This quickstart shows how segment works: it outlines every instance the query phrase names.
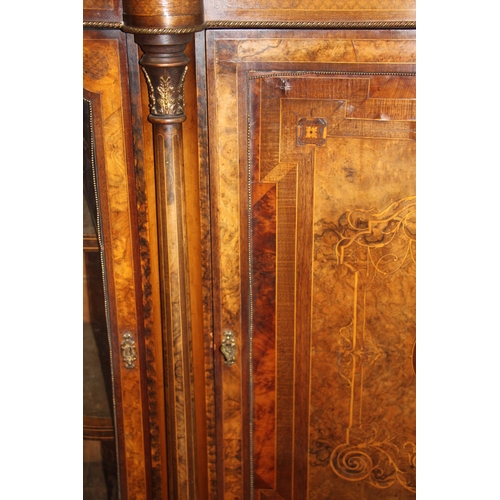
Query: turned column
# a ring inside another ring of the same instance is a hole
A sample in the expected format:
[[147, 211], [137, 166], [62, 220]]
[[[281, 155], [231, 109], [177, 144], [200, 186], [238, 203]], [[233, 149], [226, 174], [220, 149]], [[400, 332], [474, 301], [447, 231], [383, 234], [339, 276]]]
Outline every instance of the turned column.
[[184, 82], [189, 60], [184, 51], [196, 31], [200, 29], [203, 21], [201, 0], [123, 0], [123, 30], [135, 34], [135, 40], [143, 52], [140, 62], [149, 91], [150, 114], [148, 118], [153, 126], [153, 141], [155, 160], [155, 181], [157, 205], [158, 248], [164, 355], [167, 452], [167, 470], [168, 496], [170, 500], [193, 500], [205, 496], [199, 492], [194, 384], [189, 279], [189, 270], [186, 217], [182, 124], [186, 117], [184, 113]]
[[195, 419], [191, 334], [189, 282], [189, 271], [188, 267], [182, 123], [185, 119], [183, 89], [188, 60], [184, 52], [186, 44], [192, 38], [191, 34], [179, 35], [136, 35], [136, 40], [145, 52], [140, 61], [148, 85], [151, 113], [148, 120], [153, 124], [157, 205], [157, 217], [162, 305], [162, 316], [164, 351], [167, 431], [168, 483], [170, 497], [177, 500], [197, 498]]

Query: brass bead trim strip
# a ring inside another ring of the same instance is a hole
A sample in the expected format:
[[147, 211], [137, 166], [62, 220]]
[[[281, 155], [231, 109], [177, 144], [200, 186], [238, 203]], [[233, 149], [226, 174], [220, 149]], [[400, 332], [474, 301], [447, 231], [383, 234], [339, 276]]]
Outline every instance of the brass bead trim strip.
[[175, 34], [187, 34], [205, 30], [205, 24], [196, 26], [192, 27], [180, 28], [139, 28], [123, 25], [121, 29], [125, 32], [129, 33], [145, 35], [152, 35]]
[[86, 29], [121, 29], [124, 23], [120, 22], [115, 22], [93, 21], [84, 21], [83, 24], [83, 28]]
[[247, 228], [248, 274], [249, 319], [248, 329], [249, 355], [249, 377], [248, 381], [249, 397], [248, 395], [249, 405], [248, 411], [249, 417], [249, 451], [250, 493], [250, 500], [255, 500], [254, 483], [254, 414], [254, 386], [253, 363], [254, 305], [253, 282], [253, 266], [252, 251], [253, 249], [251, 233], [252, 229], [252, 158], [251, 143], [252, 137], [251, 133], [250, 92], [248, 86], [249, 81], [247, 78], [247, 179]]
[[207, 29], [226, 29], [247, 28], [270, 29], [416, 29], [416, 21], [390, 21], [356, 22], [347, 21], [343, 22], [326, 21], [308, 22], [268, 21], [209, 21], [198, 26], [182, 28], [140, 28], [128, 26], [118, 22], [114, 23], [110, 22], [86, 21], [82, 24], [84, 28], [111, 29], [120, 29], [125, 32], [134, 34], [151, 35], [174, 34], [185, 34], [198, 32]]
[[292, 77], [311, 74], [318, 75], [353, 76], [375, 76], [379, 75], [384, 76], [416, 76], [416, 72], [372, 72], [350, 71], [318, 71], [296, 71], [269, 73], [265, 73], [251, 76], [247, 76], [249, 80], [268, 78], [275, 78]]
[[290, 29], [294, 28], [315, 29], [354, 29], [371, 29], [375, 28], [382, 29], [395, 29], [399, 28], [416, 29], [416, 21], [382, 21], [364, 22], [348, 21], [344, 22], [326, 21], [307, 21], [309, 22], [293, 21], [210, 21], [205, 23], [205, 28], [286, 28]]

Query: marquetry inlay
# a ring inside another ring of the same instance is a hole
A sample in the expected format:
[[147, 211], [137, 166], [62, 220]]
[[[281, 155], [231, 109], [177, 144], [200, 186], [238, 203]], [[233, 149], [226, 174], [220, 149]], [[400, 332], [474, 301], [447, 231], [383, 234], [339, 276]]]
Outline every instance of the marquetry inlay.
[[309, 118], [301, 118], [298, 122], [298, 134], [297, 143], [300, 145], [304, 145], [311, 144], [316, 146], [320, 146], [324, 144], [326, 140], [326, 127], [327, 123], [325, 119], [321, 118], [307, 119]]
[[233, 327], [238, 341], [238, 361], [229, 369], [222, 368], [217, 383], [221, 414], [219, 445], [222, 450], [221, 498], [306, 499], [356, 498], [413, 500], [415, 496], [415, 145], [415, 40], [408, 33], [390, 34], [372, 31], [259, 32], [219, 31], [207, 34], [209, 89], [212, 93], [210, 134], [214, 229], [216, 238], [214, 277], [216, 328]]

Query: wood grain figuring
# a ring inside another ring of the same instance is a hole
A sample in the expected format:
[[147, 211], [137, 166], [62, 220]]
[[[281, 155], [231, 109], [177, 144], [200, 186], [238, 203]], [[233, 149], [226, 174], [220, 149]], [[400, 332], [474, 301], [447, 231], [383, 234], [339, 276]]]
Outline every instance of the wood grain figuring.
[[83, 9], [86, 10], [94, 9], [97, 10], [112, 10], [113, 8], [113, 1], [111, 0], [84, 0], [83, 5]]
[[[148, 118], [153, 125], [153, 141], [155, 156], [155, 175], [159, 268], [165, 375], [166, 431], [169, 498], [190, 499], [199, 498], [198, 490], [200, 476], [206, 483], [206, 473], [199, 470], [196, 409], [195, 380], [199, 372], [194, 368], [193, 359], [199, 351], [193, 351], [193, 339], [191, 305], [187, 219], [186, 186], [183, 146], [184, 88], [188, 59], [184, 51], [192, 35], [136, 35], [136, 40], [144, 51], [140, 61], [149, 90], [150, 114]], [[202, 384], [200, 397], [203, 404], [204, 388]]]
[[249, 10], [258, 10], [263, 8], [280, 10], [301, 9], [320, 9], [333, 11], [334, 10], [380, 10], [384, 11], [393, 9], [397, 10], [415, 8], [415, 0], [382, 0], [378, 2], [374, 0], [321, 0], [286, 0], [282, 1], [278, 0], [271, 0], [266, 2], [255, 0], [250, 4], [241, 0], [207, 0], [207, 5], [216, 5], [217, 7], [234, 8], [240, 8], [244, 6]]
[[163, 302], [165, 326], [165, 355], [167, 366], [167, 385], [170, 393], [169, 404], [167, 411], [173, 423], [170, 438], [170, 460], [175, 460], [173, 490], [177, 498], [192, 498], [193, 494], [188, 479], [190, 475], [188, 467], [193, 465], [189, 462], [188, 423], [189, 413], [186, 398], [190, 380], [186, 380], [184, 361], [187, 355], [184, 338], [188, 333], [189, 310], [185, 309], [188, 304], [183, 304], [187, 284], [184, 275], [185, 271], [179, 255], [183, 242], [178, 240], [185, 236], [179, 226], [184, 218], [179, 211], [181, 205], [178, 189], [183, 185], [174, 169], [182, 160], [180, 145], [182, 140], [182, 130], [179, 124], [174, 127], [155, 126], [157, 162], [157, 187], [159, 194], [159, 218], [160, 254], [164, 260], [160, 266], [162, 277], [165, 281], [163, 293]]
[[336, 40], [332, 43], [328, 40], [317, 40], [313, 39], [301, 40], [301, 44], [294, 40], [286, 41], [278, 38], [274, 40], [251, 40], [238, 43], [237, 58], [242, 61], [247, 60], [273, 62], [283, 62], [294, 61], [298, 58], [305, 59], [314, 58], [315, 62], [378, 63], [390, 63], [415, 62], [415, 40], [388, 40], [382, 44], [375, 40]]
[[[242, 468], [242, 369], [241, 360], [243, 339], [246, 334], [241, 325], [240, 238], [239, 236], [240, 216], [238, 208], [240, 204], [239, 188], [238, 123], [235, 114], [238, 104], [238, 94], [232, 71], [215, 65], [210, 45], [207, 45], [207, 66], [212, 67], [214, 71], [207, 74], [209, 91], [215, 87], [217, 94], [225, 96], [223, 101], [213, 101], [209, 111], [209, 119], [211, 123], [223, 124], [210, 138], [211, 187], [212, 197], [217, 202], [212, 225], [214, 231], [214, 302], [221, 305], [214, 312], [215, 355], [217, 372], [220, 378], [220, 397], [218, 439], [220, 444], [218, 453], [223, 466], [219, 473], [219, 497], [226, 499], [243, 499]], [[234, 331], [237, 349], [236, 356], [237, 362], [231, 367], [224, 367], [219, 349], [223, 330], [227, 328]]]
[[200, 208], [202, 198], [206, 192], [205, 184], [200, 185], [200, 181], [199, 150], [195, 145], [198, 141], [197, 87], [195, 61], [196, 59], [194, 42], [186, 46], [186, 54], [190, 60], [184, 86], [184, 101], [187, 109], [186, 120], [183, 124], [183, 140], [186, 206], [186, 211], [190, 288], [192, 340], [196, 413], [196, 436], [197, 440], [198, 500], [207, 500], [209, 496], [208, 462], [209, 458], [209, 440], [214, 439], [213, 426], [214, 418], [213, 411], [213, 355], [210, 359], [211, 364], [207, 366], [206, 349], [213, 349], [213, 338], [212, 327], [206, 324], [203, 310], [205, 297], [202, 279], [211, 256], [202, 254], [202, 242]]
[[143, 305], [146, 379], [151, 455], [151, 486], [153, 499], [166, 499], [167, 492], [166, 477], [166, 455], [165, 416], [162, 337], [157, 256], [156, 214], [155, 210], [154, 167], [151, 124], [145, 120], [149, 113], [147, 89], [142, 85], [143, 79], [139, 72], [137, 45], [130, 39], [133, 35], [127, 35], [129, 39], [127, 46], [129, 54], [129, 82], [131, 89], [131, 101], [133, 128], [138, 225], [141, 265]]
[[86, 21], [109, 22], [122, 22], [122, 4], [120, 0], [83, 0], [83, 20]]
[[252, 216], [252, 245], [256, 249], [254, 270], [255, 282], [253, 293], [255, 300], [253, 320], [253, 377], [256, 389], [254, 393], [254, 430], [255, 482], [257, 487], [275, 489], [275, 455], [276, 439], [274, 430], [276, 425], [275, 403], [276, 395], [276, 334], [275, 330], [276, 288], [276, 185], [256, 185], [252, 199], [253, 203]]
[[[342, 112], [342, 106], [335, 100], [331, 103], [309, 99], [299, 100], [300, 94], [306, 97], [314, 95], [324, 99], [321, 93], [325, 91], [325, 82], [316, 81], [311, 79], [307, 80], [308, 85], [302, 86], [290, 78], [283, 87], [284, 94], [288, 94], [286, 99], [282, 99], [273, 112], [270, 99], [277, 87], [277, 82], [262, 86], [263, 92], [268, 94], [261, 99], [268, 104], [262, 110], [262, 121], [268, 124], [278, 119], [281, 124], [281, 141], [278, 145], [274, 139], [266, 140], [261, 148], [261, 155], [263, 160], [274, 156], [267, 150], [279, 146], [279, 165], [290, 163], [295, 159], [300, 148], [304, 150], [303, 154], [306, 160], [314, 150], [316, 158], [314, 162], [310, 161], [303, 162], [299, 168], [301, 179], [298, 184], [297, 211], [299, 218], [297, 229], [297, 273], [296, 278], [297, 296], [297, 318], [296, 323], [297, 335], [295, 349], [296, 354], [295, 367], [295, 387], [299, 387], [295, 393], [295, 400], [296, 404], [294, 425], [295, 426], [294, 455], [295, 471], [294, 476], [294, 498], [303, 498], [308, 490], [311, 498], [319, 498], [319, 494], [324, 494], [324, 498], [330, 498], [333, 491], [342, 491], [341, 487], [325, 481], [324, 470], [318, 479], [321, 489], [318, 491], [313, 488], [317, 487], [310, 479], [307, 485], [307, 476], [300, 472], [307, 469], [308, 464], [303, 462], [304, 456], [296, 451], [308, 449], [312, 445], [303, 439], [307, 433], [309, 414], [304, 414], [302, 409], [307, 408], [310, 396], [307, 390], [309, 383], [308, 361], [309, 357], [310, 325], [310, 317], [306, 314], [311, 308], [310, 282], [305, 281], [309, 267], [310, 258], [306, 256], [300, 263], [301, 250], [313, 247], [307, 240], [311, 226], [312, 219], [307, 221], [308, 214], [312, 214], [312, 191], [308, 194], [305, 190], [307, 186], [313, 187], [312, 177], [308, 182], [307, 176], [315, 172], [315, 193], [322, 193], [331, 181], [331, 165], [334, 158], [338, 157], [340, 153], [338, 142], [335, 148], [303, 148], [297, 139], [298, 135], [296, 127], [285, 127], [284, 123], [299, 123], [298, 117], [317, 116], [324, 117], [325, 122], [332, 125], [326, 133], [327, 138], [338, 134], [339, 123], [343, 120], [337, 114]], [[396, 148], [393, 158], [387, 156], [390, 152], [389, 147], [385, 145], [385, 160], [389, 159], [391, 165], [398, 165], [398, 169], [393, 171], [403, 173], [403, 177], [398, 176], [394, 180], [399, 189], [406, 184], [410, 190], [414, 184], [412, 164], [414, 160], [414, 143], [406, 141], [402, 143], [392, 140]], [[356, 182], [355, 176], [362, 189], [372, 192], [380, 199], [381, 189], [374, 189], [374, 181], [363, 178], [367, 174], [357, 176], [357, 170], [361, 165], [353, 166], [352, 161], [353, 152], [357, 149], [351, 144], [345, 148], [344, 165], [344, 176], [337, 178], [346, 179], [352, 183]], [[373, 165], [373, 169], [378, 172], [381, 167], [381, 160], [375, 156], [382, 152], [378, 141], [363, 149], [364, 154], [357, 160], [367, 165]], [[404, 404], [399, 405], [400, 413], [396, 419], [397, 425], [401, 425], [400, 419], [409, 413], [411, 422], [411, 410], [413, 403], [411, 388], [412, 378], [406, 399], [401, 398], [400, 385], [396, 385], [396, 393]], [[334, 89], [340, 89], [338, 96], [348, 97], [349, 93], [345, 89], [353, 88], [352, 95], [359, 97], [359, 92], [356, 85], [332, 84], [330, 91], [331, 98], [336, 97]], [[343, 193], [347, 200], [351, 195], [356, 199], [366, 199], [366, 193], [360, 196], [359, 192], [350, 193], [344, 186], [339, 184], [338, 188], [333, 190], [328, 198], [330, 200], [338, 193]], [[311, 397], [311, 402], [319, 398], [318, 406], [326, 406], [331, 396], [325, 401], [320, 395], [332, 394], [334, 385], [330, 382], [330, 390], [314, 391]], [[324, 354], [319, 363], [321, 375], [330, 381], [334, 378], [327, 370], [327, 366], [331, 366], [331, 360]], [[319, 317], [318, 321], [323, 322], [333, 316], [338, 317], [338, 312], [326, 309], [312, 315], [313, 323]], [[398, 136], [399, 127], [397, 123], [392, 130], [385, 131], [384, 136]], [[405, 484], [411, 491], [411, 471], [406, 471]], [[318, 164], [329, 167], [323, 177], [318, 174]], [[399, 292], [403, 295], [404, 288], [412, 290], [411, 282], [413, 278], [410, 273], [410, 282], [405, 284]], [[410, 448], [414, 446], [407, 439], [409, 435], [414, 435], [414, 429], [404, 438], [406, 446]], [[362, 410], [355, 405], [361, 403], [351, 401], [353, 414]], [[316, 357], [310, 359], [312, 374], [317, 364]], [[395, 369], [385, 366], [384, 371], [394, 377]], [[369, 359], [370, 352], [368, 347], [360, 351]], [[378, 407], [382, 393], [379, 390], [378, 395], [374, 398]], [[324, 298], [331, 308], [331, 293]], [[370, 130], [371, 135], [377, 132], [367, 125], [362, 130]], [[411, 295], [409, 305], [401, 304], [403, 310], [411, 308]], [[369, 86], [365, 85], [365, 100], [368, 96]], [[376, 487], [387, 487], [387, 483], [380, 482]], [[258, 250], [254, 250], [253, 258], [258, 259]], [[361, 134], [359, 130], [350, 135], [357, 137]], [[326, 280], [323, 274], [319, 283], [323, 284]], [[368, 151], [373, 151], [373, 159], [367, 155]], [[406, 347], [406, 352], [411, 352], [411, 344]], [[338, 284], [339, 278], [335, 276], [334, 283]], [[311, 387], [317, 387], [313, 378]], [[404, 493], [399, 492], [400, 498], [405, 498]], [[393, 199], [401, 194], [392, 193]], [[349, 108], [350, 104], [348, 98], [345, 106]], [[384, 195], [382, 203], [390, 196]], [[319, 195], [314, 194], [315, 204]], [[280, 236], [280, 229], [278, 225], [278, 240]], [[343, 478], [351, 479], [346, 473]], [[398, 463], [399, 468], [403, 471], [403, 466]], [[377, 457], [370, 458], [375, 463]], [[318, 447], [317, 441], [312, 447]], [[404, 88], [404, 81], [399, 85]], [[406, 411], [401, 410], [406, 404]], [[370, 144], [370, 140], [366, 140], [366, 144]], [[256, 273], [254, 277], [257, 281], [258, 277]], [[387, 186], [387, 181], [381, 185]], [[402, 448], [404, 443], [398, 443]], [[389, 76], [385, 78], [396, 78]], [[397, 383], [402, 384], [399, 379]], [[322, 446], [324, 441], [320, 440]], [[383, 452], [377, 451], [379, 455]]]
[[[205, 372], [205, 412], [207, 471], [207, 498], [217, 498], [217, 452], [216, 429], [215, 384], [215, 373], [214, 358], [216, 354], [214, 348], [214, 339], [212, 279], [212, 245], [210, 211], [210, 197], [208, 136], [206, 132], [207, 114], [207, 99], [205, 39], [205, 34], [201, 32], [195, 35], [196, 86], [197, 108], [196, 118], [198, 127], [195, 131], [198, 141], [197, 160], [199, 180], [199, 217], [201, 241], [200, 245], [201, 259], [200, 258], [202, 312], [199, 319], [203, 321], [204, 368]], [[198, 129], [205, 130], [202, 134], [198, 135]], [[185, 143], [185, 150], [189, 147]]]
[[[381, 150], [380, 140], [336, 139], [337, 147], [326, 171], [324, 155], [318, 156], [315, 218], [316, 260], [314, 266], [316, 307], [315, 349], [317, 362], [311, 383], [319, 389], [311, 400], [312, 419], [320, 428], [312, 427], [312, 441], [316, 454], [311, 477], [318, 477], [314, 492], [316, 498], [329, 498], [325, 477], [349, 498], [355, 493], [371, 498], [387, 498], [387, 494], [403, 498], [414, 498], [415, 484], [415, 379], [411, 364], [413, 342], [415, 338], [414, 189], [414, 141], [387, 139]], [[335, 205], [347, 209], [342, 213], [332, 213], [332, 200], [338, 199], [341, 186], [347, 183], [358, 187], [356, 193], [345, 195]], [[337, 404], [330, 410], [319, 394], [336, 394]], [[327, 368], [325, 362], [332, 351], [338, 354], [338, 366]], [[362, 225], [363, 236], [349, 225], [356, 219], [354, 227]], [[357, 467], [349, 467], [347, 457], [357, 463]], [[358, 152], [358, 158], [352, 156], [355, 147]], [[358, 209], [360, 199], [366, 208]]]
[[123, 19], [124, 23], [127, 27], [138, 28], [173, 28], [194, 27], [202, 24], [203, 20], [203, 10], [201, 0], [123, 0]]
[[267, 490], [261, 490], [260, 493], [259, 500], [282, 500], [285, 498], [275, 491]]
[[317, 0], [287, 0], [282, 2], [278, 0], [267, 1], [263, 0], [254, 0], [250, 2], [243, 0], [204, 0], [205, 21], [280, 21], [285, 22], [296, 21], [301, 22], [306, 21], [394, 21], [415, 20], [416, 14], [415, 0], [384, 0], [380, 1], [372, 0], [327, 0], [323, 1]]
[[277, 217], [280, 225], [279, 229], [280, 233], [277, 239], [277, 252], [280, 257], [277, 261], [276, 268], [278, 286], [277, 291], [277, 335], [277, 350], [280, 354], [277, 358], [277, 392], [276, 405], [277, 409], [276, 430], [277, 439], [276, 462], [276, 469], [281, 472], [277, 475], [276, 488], [282, 494], [283, 498], [291, 498], [293, 482], [288, 479], [293, 477], [292, 469], [293, 463], [293, 416], [291, 412], [285, 412], [280, 409], [293, 407], [294, 389], [294, 357], [295, 323], [294, 319], [295, 309], [295, 282], [294, 271], [296, 266], [295, 233], [297, 221], [296, 203], [297, 189], [297, 169], [295, 164], [282, 178], [277, 185], [279, 203], [277, 207]]
[[102, 132], [100, 137], [104, 154], [104, 164], [100, 167], [106, 173], [101, 178], [100, 188], [107, 201], [106, 212], [102, 214], [106, 234], [109, 235], [109, 246], [105, 248], [109, 278], [113, 285], [113, 294], [110, 303], [110, 308], [116, 330], [112, 332], [114, 348], [114, 364], [115, 376], [121, 387], [119, 412], [122, 414], [124, 435], [123, 439], [126, 489], [129, 498], [145, 499], [147, 494], [145, 463], [140, 370], [140, 357], [138, 356], [135, 369], [126, 369], [119, 353], [119, 344], [122, 332], [129, 331], [137, 339], [138, 327], [136, 286], [134, 274], [133, 238], [130, 214], [131, 208], [128, 196], [127, 147], [125, 140], [125, 121], [122, 99], [127, 96], [127, 89], [122, 87], [120, 69], [125, 56], [123, 34], [101, 35], [86, 33], [84, 40], [84, 89], [100, 94], [100, 113], [102, 121]]
[[[209, 62], [214, 64], [212, 85], [217, 113], [211, 121], [211, 134], [220, 141], [234, 136], [233, 123], [243, 132], [241, 117], [234, 117], [234, 110], [249, 114], [249, 153], [252, 183], [251, 244], [253, 319], [253, 456], [241, 458], [254, 464], [253, 486], [256, 498], [328, 500], [334, 495], [344, 499], [415, 499], [415, 379], [412, 360], [415, 335], [415, 77], [407, 72], [414, 62], [414, 42], [406, 34], [379, 32], [282, 33], [281, 42], [260, 32], [214, 32], [208, 34]], [[214, 200], [220, 253], [218, 265], [233, 258], [234, 247], [228, 246], [220, 221], [229, 204], [237, 207], [246, 187], [239, 185], [238, 171], [226, 169], [248, 155], [240, 141], [239, 148], [219, 149], [213, 157], [216, 179], [224, 178], [224, 188]], [[221, 404], [237, 406], [238, 400], [227, 401], [238, 384], [222, 371]], [[222, 291], [215, 311], [223, 317], [233, 311]], [[234, 225], [223, 230], [244, 238], [246, 233], [238, 220], [222, 218]], [[239, 493], [226, 491], [226, 498], [241, 498]], [[231, 103], [234, 95], [239, 96], [239, 108]], [[234, 478], [235, 458], [231, 463]]]
[[[147, 343], [149, 359], [155, 358], [156, 362], [157, 377], [155, 383], [157, 409], [159, 421], [165, 423], [159, 426], [159, 441], [161, 445], [152, 460], [153, 464], [160, 462], [161, 485], [153, 484], [153, 488], [157, 495], [153, 498], [167, 498], [168, 492], [167, 464], [166, 409], [165, 401], [166, 397], [165, 380], [164, 375], [165, 371], [163, 355], [163, 335], [161, 317], [161, 303], [158, 248], [158, 238], [154, 160], [153, 143], [153, 130], [149, 121], [143, 121], [142, 130], [145, 146], [144, 151], [144, 170], [145, 192], [148, 208], [148, 232], [150, 249], [151, 267], [150, 273], [152, 302], [151, 313], [154, 341]], [[149, 110], [149, 100], [146, 80], [141, 77], [142, 116], [148, 116]], [[158, 495], [158, 489], [162, 490], [162, 496]]]

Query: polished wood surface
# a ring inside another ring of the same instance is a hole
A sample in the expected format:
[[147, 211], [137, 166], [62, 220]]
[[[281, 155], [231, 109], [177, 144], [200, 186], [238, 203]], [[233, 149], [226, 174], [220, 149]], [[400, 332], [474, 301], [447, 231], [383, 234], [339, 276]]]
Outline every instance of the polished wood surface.
[[201, 25], [203, 22], [203, 6], [201, 0], [123, 0], [123, 20], [125, 25], [129, 28], [144, 29], [153, 28], [189, 28]]
[[[189, 271], [182, 279], [189, 282], [190, 331], [185, 334], [192, 336], [193, 376], [196, 392], [194, 399], [196, 432], [188, 436], [182, 433], [179, 439], [189, 439], [188, 447], [195, 456], [196, 465], [190, 469], [196, 472], [199, 500], [208, 498], [207, 460], [210, 452], [207, 443], [207, 435], [214, 436], [214, 419], [206, 417], [213, 414], [213, 378], [210, 374], [212, 363], [205, 352], [211, 349], [210, 322], [204, 319], [207, 288], [207, 274], [202, 268], [200, 229], [200, 199], [199, 176], [198, 139], [194, 44], [188, 44], [185, 48], [188, 70], [184, 76], [184, 105], [189, 111], [182, 126], [182, 163], [177, 164], [178, 172], [182, 172], [185, 198], [183, 209], [186, 223], [183, 230], [186, 243]], [[176, 440], [175, 420], [170, 417], [165, 425], [165, 413], [171, 412], [174, 405], [168, 398], [168, 394], [162, 373], [167, 365], [179, 366], [185, 362], [176, 358], [182, 351], [172, 352], [164, 358], [164, 337], [161, 318], [162, 302], [160, 288], [166, 282], [159, 267], [165, 258], [164, 254], [158, 251], [158, 217], [156, 173], [153, 151], [153, 128], [147, 120], [143, 119], [141, 126], [143, 140], [136, 153], [141, 165], [137, 172], [138, 186], [141, 203], [139, 212], [144, 223], [141, 227], [141, 255], [143, 259], [143, 275], [145, 294], [151, 299], [145, 307], [147, 332], [146, 345], [150, 361], [148, 365], [149, 402], [162, 425], [157, 425], [152, 445], [153, 473], [153, 498], [177, 498], [171, 471], [167, 474], [169, 463], [184, 462], [186, 454], [170, 444]], [[150, 115], [150, 81], [141, 74], [140, 82], [142, 99], [142, 117]], [[140, 57], [145, 53], [139, 48]], [[208, 243], [206, 237], [202, 244]]]
[[416, 21], [416, 0], [362, 0], [323, 1], [289, 0], [282, 1], [274, 0], [203, 0], [84, 0], [84, 21], [96, 23], [103, 22], [117, 22], [124, 25], [125, 30], [140, 33], [158, 34], [180, 30], [196, 31], [208, 28], [252, 27], [299, 28], [331, 28], [338, 29], [350, 27], [379, 28], [413, 28]]
[[415, 375], [413, 367], [415, 323], [415, 33], [406, 31], [292, 32], [261, 31], [210, 31], [207, 38], [210, 134], [214, 265], [214, 328], [217, 353], [218, 333], [230, 327], [237, 337], [237, 364], [227, 368], [217, 359], [219, 474], [219, 498], [330, 499], [334, 495], [347, 499], [415, 498]]
[[[113, 346], [121, 456], [122, 498], [181, 499], [330, 499], [333, 491], [346, 498], [414, 498], [414, 371], [415, 361], [414, 288], [415, 0], [270, 1], [256, 0], [84, 0], [85, 42], [84, 68], [86, 93], [94, 99], [99, 120], [100, 157], [109, 176], [102, 179], [108, 253], [113, 327], [117, 333]], [[124, 366], [120, 353], [120, 337], [126, 329], [133, 334], [139, 354], [135, 372]], [[233, 331], [236, 342], [236, 364], [226, 367], [220, 348], [225, 329]], [[213, 28], [251, 28], [227, 31]]]
[[121, 0], [83, 0], [83, 20], [89, 22], [104, 23], [102, 22], [111, 23], [122, 23], [122, 4]]
[[135, 167], [135, 187], [137, 203], [137, 224], [142, 284], [144, 328], [145, 374], [143, 378], [143, 385], [147, 394], [147, 412], [149, 416], [149, 442], [151, 458], [150, 474], [151, 494], [154, 499], [167, 499], [167, 471], [165, 413], [165, 394], [163, 354], [163, 340], [161, 320], [161, 305], [159, 285], [158, 251], [155, 204], [155, 192], [153, 146], [151, 125], [147, 120], [149, 105], [147, 86], [139, 67], [140, 49], [134, 41], [132, 35], [128, 35], [128, 57], [129, 83], [131, 91], [131, 115], [133, 127], [133, 136]]
[[[209, 259], [201, 257], [202, 240], [205, 251], [209, 236], [205, 228], [205, 238], [200, 239], [200, 199], [205, 196], [206, 186], [200, 190], [198, 148], [194, 147], [198, 141], [197, 113], [194, 44], [188, 44], [185, 52], [189, 60], [184, 86], [184, 103], [189, 112], [183, 125], [183, 140], [187, 233], [188, 247], [191, 317], [193, 344], [194, 381], [198, 389], [195, 399], [196, 410], [197, 472], [199, 479], [198, 495], [201, 500], [208, 498], [207, 457], [208, 453], [207, 432], [214, 438], [214, 419], [206, 416], [214, 414], [213, 403], [205, 402], [205, 392], [199, 388], [207, 384], [206, 399], [213, 399], [213, 385], [212, 364], [206, 351], [211, 349], [210, 321], [204, 318], [209, 300], [205, 297], [209, 289], [207, 277], [210, 272], [202, 270], [201, 262], [205, 267]], [[155, 414], [157, 418], [154, 430], [151, 416], [151, 437], [153, 469], [153, 498], [167, 498], [167, 454], [165, 416], [165, 387], [163, 375], [163, 349], [161, 315], [160, 280], [157, 227], [155, 176], [153, 144], [153, 126], [144, 118], [141, 122], [140, 117], [146, 117], [150, 114], [148, 84], [144, 76], [140, 74], [141, 100], [142, 110], [132, 114], [137, 119], [140, 130], [135, 133], [136, 141], [140, 136], [143, 140], [137, 144], [136, 155], [138, 166], [136, 174], [139, 203], [141, 251], [145, 300], [145, 321], [148, 364], [148, 400], [151, 408], [150, 415]], [[211, 430], [205, 431], [209, 424]], [[144, 53], [139, 49], [140, 57]]]
[[[115, 390], [115, 401], [117, 412], [118, 446], [122, 498], [147, 499], [150, 486], [146, 473], [150, 468], [147, 447], [148, 429], [144, 414], [143, 402], [144, 398], [141, 371], [143, 355], [140, 339], [143, 326], [140, 291], [140, 269], [137, 258], [134, 191], [130, 190], [133, 171], [133, 161], [129, 104], [130, 100], [126, 71], [126, 35], [118, 31], [86, 32], [84, 33], [83, 76], [84, 96], [92, 103], [95, 122], [96, 162], [98, 166], [98, 180], [103, 232], [103, 240], [106, 270]], [[137, 348], [137, 357], [134, 368], [127, 368], [121, 353], [121, 343], [127, 331], [131, 334]]]
[[[187, 44], [193, 38], [191, 34], [179, 35], [136, 35], [136, 40], [143, 52], [140, 61], [148, 88], [150, 111], [148, 119], [153, 125], [152, 141], [154, 146], [159, 278], [163, 335], [165, 384], [166, 446], [169, 498], [182, 499], [203, 498], [207, 483], [206, 464], [206, 441], [204, 427], [204, 359], [203, 338], [198, 334], [193, 343], [192, 304], [201, 310], [201, 300], [191, 300], [191, 286], [201, 283], [199, 272], [190, 278], [189, 236], [187, 223], [189, 210], [186, 200], [187, 187], [194, 187], [197, 195], [197, 175], [186, 182], [186, 170], [184, 165], [183, 134], [185, 95], [184, 88], [189, 59], [184, 52]], [[193, 245], [195, 262], [199, 263], [199, 245]], [[199, 221], [191, 216], [191, 220], [199, 232]], [[200, 385], [200, 393], [195, 396], [195, 382]], [[195, 360], [199, 362], [197, 369], [194, 365]], [[202, 449], [198, 450], [199, 442]]]
[[251, 0], [204, 0], [205, 22], [222, 21], [235, 24], [240, 23], [293, 22], [300, 23], [325, 22], [401, 22], [416, 21], [416, 7], [415, 0], [311, 0]]

